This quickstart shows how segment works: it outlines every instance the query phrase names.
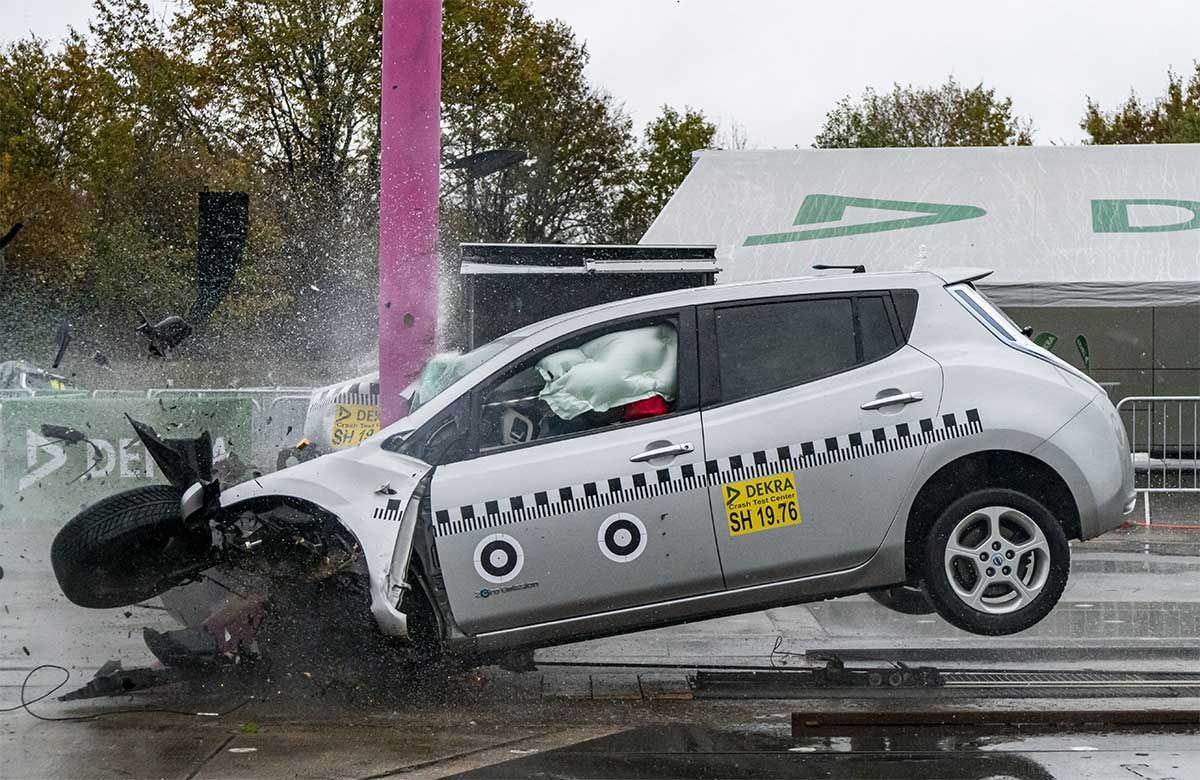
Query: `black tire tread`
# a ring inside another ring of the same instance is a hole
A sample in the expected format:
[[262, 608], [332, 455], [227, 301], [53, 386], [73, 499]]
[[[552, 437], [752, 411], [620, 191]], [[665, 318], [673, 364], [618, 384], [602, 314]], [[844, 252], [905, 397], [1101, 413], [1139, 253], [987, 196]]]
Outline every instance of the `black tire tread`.
[[123, 595], [98, 593], [91, 586], [91, 571], [97, 564], [97, 557], [106, 553], [106, 549], [153, 530], [162, 532], [178, 518], [181, 491], [172, 485], [153, 485], [135, 488], [105, 498], [81, 511], [60, 530], [51, 546], [51, 564], [61, 588], [68, 599], [81, 606], [96, 608], [124, 606], [158, 594], [133, 592]]

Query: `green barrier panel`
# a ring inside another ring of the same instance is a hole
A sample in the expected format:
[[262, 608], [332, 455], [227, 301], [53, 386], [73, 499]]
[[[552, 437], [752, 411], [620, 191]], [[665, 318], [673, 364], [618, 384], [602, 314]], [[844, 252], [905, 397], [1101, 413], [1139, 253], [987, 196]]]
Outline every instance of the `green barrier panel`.
[[[108, 495], [139, 486], [166, 482], [126, 419], [125, 414], [152, 425], [163, 438], [195, 437], [207, 429], [213, 439], [214, 461], [218, 462], [234, 454], [247, 461], [251, 450], [252, 402], [248, 399], [226, 398], [173, 398], [169, 400], [123, 399], [48, 397], [0, 400], [0, 529], [4, 521], [50, 520], [61, 524], [84, 507]], [[82, 432], [89, 441], [70, 443], [42, 436], [43, 424], [63, 426]]]

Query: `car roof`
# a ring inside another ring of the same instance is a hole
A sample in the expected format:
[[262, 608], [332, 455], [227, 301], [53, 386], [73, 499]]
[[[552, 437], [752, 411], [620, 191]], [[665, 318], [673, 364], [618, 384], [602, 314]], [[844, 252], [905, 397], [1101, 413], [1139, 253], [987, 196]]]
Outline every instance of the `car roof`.
[[955, 268], [946, 270], [924, 269], [917, 271], [869, 273], [842, 273], [813, 276], [766, 279], [679, 289], [605, 303], [564, 313], [530, 324], [508, 334], [508, 338], [524, 338], [579, 319], [580, 324], [677, 306], [699, 305], [778, 296], [862, 291], [888, 289], [941, 287], [959, 282], [972, 281], [989, 275], [991, 270], [976, 268]]

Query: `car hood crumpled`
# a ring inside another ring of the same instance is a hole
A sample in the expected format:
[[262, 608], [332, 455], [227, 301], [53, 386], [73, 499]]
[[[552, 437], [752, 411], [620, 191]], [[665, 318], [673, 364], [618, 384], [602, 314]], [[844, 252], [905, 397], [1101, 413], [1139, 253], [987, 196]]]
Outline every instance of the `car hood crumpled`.
[[368, 442], [353, 448], [334, 453], [232, 486], [221, 493], [220, 504], [227, 509], [250, 499], [274, 496], [286, 496], [310, 502], [333, 514], [358, 540], [369, 572], [373, 613], [385, 633], [404, 636], [406, 632], [404, 616], [394, 608], [400, 597], [418, 515], [416, 508], [409, 505], [421, 482], [432, 468], [421, 461], [381, 449], [376, 443]]

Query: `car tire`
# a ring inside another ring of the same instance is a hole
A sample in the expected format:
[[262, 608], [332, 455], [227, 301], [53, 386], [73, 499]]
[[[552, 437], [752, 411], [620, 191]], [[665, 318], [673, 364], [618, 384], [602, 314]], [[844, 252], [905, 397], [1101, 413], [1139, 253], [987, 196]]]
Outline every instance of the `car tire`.
[[870, 591], [867, 595], [878, 604], [892, 611], [907, 615], [928, 615], [936, 611], [923, 589], [910, 586], [899, 586], [882, 590]]
[[86, 508], [69, 521], [57, 534], [51, 546], [51, 563], [62, 592], [72, 603], [89, 608], [112, 608], [138, 603], [163, 593], [209, 565], [206, 554], [208, 546], [201, 550], [185, 539], [181, 522], [180, 505], [181, 491], [171, 485], [155, 485], [135, 488], [106, 498]]
[[1039, 501], [1015, 489], [993, 488], [973, 491], [950, 504], [936, 519], [925, 536], [922, 560], [924, 586], [931, 602], [941, 617], [959, 628], [976, 634], [993, 636], [1017, 633], [1035, 625], [1053, 609], [1065, 589], [1070, 567], [1070, 548], [1061, 524]]

